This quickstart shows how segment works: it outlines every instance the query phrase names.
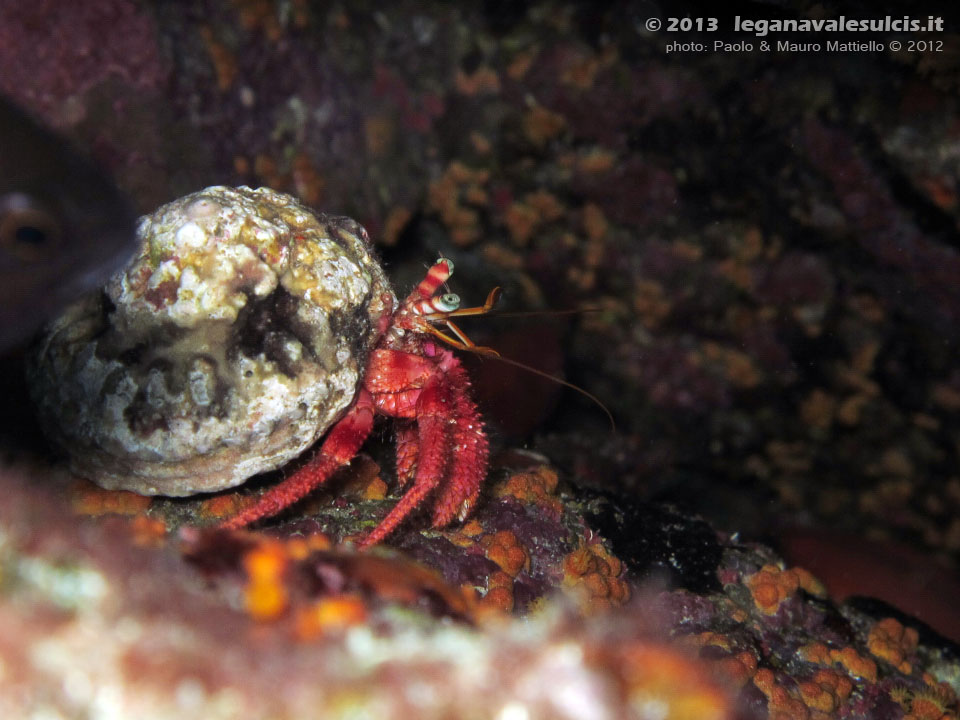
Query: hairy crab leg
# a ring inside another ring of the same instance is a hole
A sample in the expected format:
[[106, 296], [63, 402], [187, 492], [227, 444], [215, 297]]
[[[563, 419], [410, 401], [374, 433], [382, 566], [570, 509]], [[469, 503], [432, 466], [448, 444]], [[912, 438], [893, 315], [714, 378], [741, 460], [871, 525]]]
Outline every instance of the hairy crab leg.
[[362, 549], [377, 544], [393, 531], [412, 510], [416, 508], [439, 483], [445, 474], [450, 445], [449, 431], [451, 416], [449, 389], [441, 378], [425, 387], [418, 401], [417, 424], [419, 456], [417, 469], [413, 485], [384, 518], [358, 545]]
[[[410, 480], [415, 476], [419, 447], [417, 439], [417, 429], [414, 422], [407, 423], [399, 424], [395, 432], [396, 456], [396, 472], [398, 481], [401, 487], [405, 487]], [[397, 423], [403, 423], [399, 419]]]
[[349, 412], [332, 428], [315, 456], [286, 480], [270, 489], [253, 504], [218, 525], [224, 529], [236, 529], [244, 527], [262, 518], [274, 515], [305, 496], [328, 479], [333, 472], [350, 461], [357, 453], [371, 432], [374, 418], [374, 407], [371, 395], [365, 389], [360, 389], [355, 403]]
[[456, 358], [450, 353], [440, 363], [446, 374], [446, 380], [449, 386], [457, 389], [453, 394], [455, 424], [453, 422], [451, 463], [447, 478], [434, 505], [433, 526], [438, 527], [448, 524], [455, 516], [464, 519], [477, 498], [488, 463], [489, 446], [478, 409], [467, 392], [470, 384], [467, 374]]

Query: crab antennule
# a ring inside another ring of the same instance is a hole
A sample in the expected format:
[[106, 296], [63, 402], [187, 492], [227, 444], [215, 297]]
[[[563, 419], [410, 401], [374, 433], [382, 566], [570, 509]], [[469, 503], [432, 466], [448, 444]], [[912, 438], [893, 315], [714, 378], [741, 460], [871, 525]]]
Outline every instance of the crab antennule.
[[447, 320], [446, 325], [457, 337], [463, 344], [463, 348], [472, 352], [483, 355], [491, 355], [496, 357], [500, 357], [500, 353], [492, 348], [489, 347], [476, 345], [460, 328], [451, 321]]
[[483, 346], [479, 346], [472, 342], [461, 330], [451, 323], [447, 322], [448, 326], [452, 327], [460, 340], [451, 336], [431, 325], [426, 325], [422, 328], [422, 332], [432, 335], [448, 345], [460, 350], [470, 351], [477, 354], [500, 357], [500, 354], [495, 350], [491, 348]]
[[424, 317], [428, 322], [437, 322], [444, 321], [451, 317], [475, 316], [490, 313], [501, 295], [501, 287], [495, 287], [489, 293], [483, 305], [465, 308], [459, 308], [460, 297], [452, 293], [450, 293], [410, 303], [410, 311], [417, 315]]
[[493, 288], [488, 295], [483, 305], [474, 307], [464, 308], [457, 308], [447, 313], [447, 317], [458, 317], [480, 315], [490, 313], [498, 301], [501, 294], [501, 289], [499, 286]]

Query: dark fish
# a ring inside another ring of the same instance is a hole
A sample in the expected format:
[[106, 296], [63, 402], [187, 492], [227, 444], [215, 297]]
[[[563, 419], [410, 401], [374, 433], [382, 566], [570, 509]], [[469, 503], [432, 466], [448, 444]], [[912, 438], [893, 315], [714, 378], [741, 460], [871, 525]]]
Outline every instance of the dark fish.
[[26, 340], [45, 321], [70, 302], [100, 285], [132, 256], [135, 245], [135, 216], [127, 200], [111, 181], [88, 160], [79, 155], [66, 141], [36, 122], [6, 99], [0, 96], [0, 352]]

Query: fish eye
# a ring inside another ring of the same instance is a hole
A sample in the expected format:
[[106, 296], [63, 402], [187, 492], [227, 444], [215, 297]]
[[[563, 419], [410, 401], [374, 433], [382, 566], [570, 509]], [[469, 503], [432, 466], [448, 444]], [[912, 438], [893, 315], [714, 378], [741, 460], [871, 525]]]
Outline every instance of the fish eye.
[[32, 197], [22, 193], [10, 193], [0, 197], [0, 249], [14, 256], [24, 262], [35, 262], [47, 259], [56, 251], [62, 238], [62, 228], [55, 214], [50, 211]]

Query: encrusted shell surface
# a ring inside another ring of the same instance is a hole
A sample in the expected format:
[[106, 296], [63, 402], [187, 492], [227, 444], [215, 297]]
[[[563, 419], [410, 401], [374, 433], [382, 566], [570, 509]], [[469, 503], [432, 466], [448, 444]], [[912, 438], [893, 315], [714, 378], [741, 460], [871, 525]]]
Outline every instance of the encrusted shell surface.
[[111, 489], [125, 489], [144, 494], [185, 495], [231, 487], [257, 473], [277, 468], [306, 449], [346, 411], [353, 399], [370, 351], [379, 338], [379, 321], [396, 301], [361, 226], [349, 218], [315, 214], [292, 197], [266, 189], [211, 187], [174, 201], [141, 219], [138, 230], [141, 247], [131, 264], [112, 278], [103, 290], [79, 302], [50, 324], [28, 359], [28, 375], [39, 418], [49, 436], [69, 453], [73, 471]]

